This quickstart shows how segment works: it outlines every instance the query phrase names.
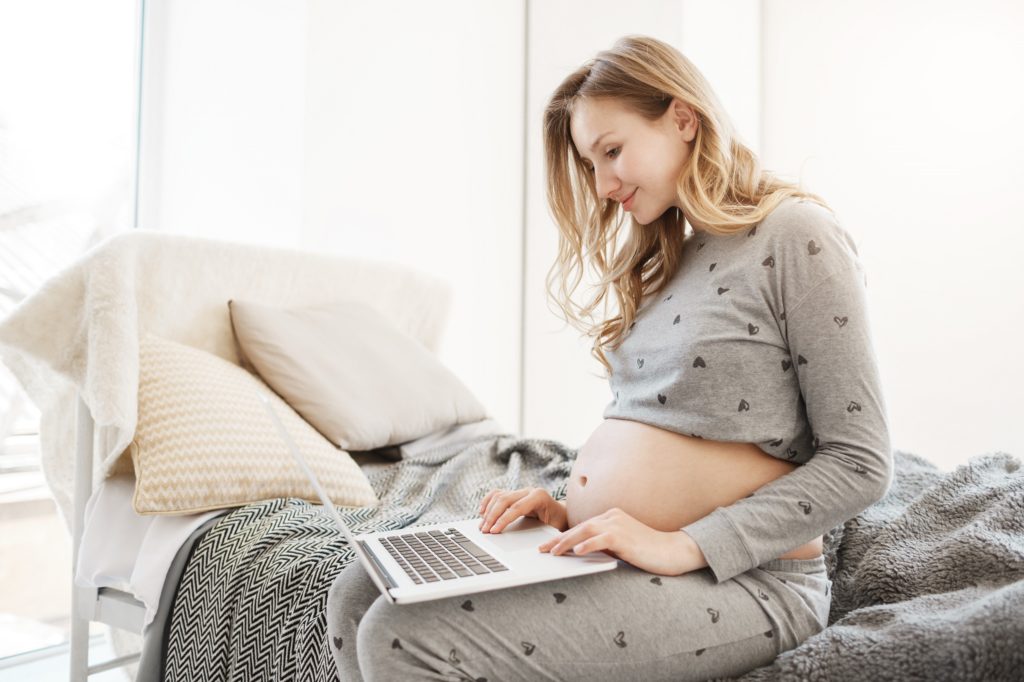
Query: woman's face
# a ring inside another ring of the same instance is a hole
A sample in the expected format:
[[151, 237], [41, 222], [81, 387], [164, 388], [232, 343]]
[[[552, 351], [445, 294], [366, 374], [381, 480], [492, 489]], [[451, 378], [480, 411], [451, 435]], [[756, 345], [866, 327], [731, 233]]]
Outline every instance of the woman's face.
[[571, 115], [570, 128], [572, 139], [584, 163], [593, 175], [599, 199], [630, 202], [622, 208], [629, 211], [640, 225], [646, 225], [663, 215], [669, 208], [680, 207], [677, 192], [677, 181], [690, 155], [698, 120], [693, 108], [675, 99], [660, 119], [653, 123], [625, 109], [615, 99], [580, 100]]

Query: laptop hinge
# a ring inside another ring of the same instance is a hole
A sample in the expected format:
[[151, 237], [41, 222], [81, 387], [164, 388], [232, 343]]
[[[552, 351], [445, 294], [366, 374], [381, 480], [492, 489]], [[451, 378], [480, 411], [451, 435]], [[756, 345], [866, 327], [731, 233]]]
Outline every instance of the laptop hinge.
[[392, 578], [386, 569], [382, 566], [377, 558], [367, 545], [365, 541], [361, 540], [357, 540], [357, 542], [362, 548], [366, 555], [370, 557], [374, 568], [379, 576], [385, 583], [389, 589], [398, 587], [398, 585]]

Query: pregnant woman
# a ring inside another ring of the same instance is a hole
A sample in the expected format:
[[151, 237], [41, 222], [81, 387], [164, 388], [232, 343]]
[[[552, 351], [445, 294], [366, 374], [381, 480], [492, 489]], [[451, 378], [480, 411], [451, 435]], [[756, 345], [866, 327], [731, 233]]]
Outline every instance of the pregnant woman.
[[[548, 201], [560, 235], [558, 301], [568, 320], [596, 338], [592, 351], [607, 371], [613, 398], [575, 459], [564, 502], [537, 488], [490, 491], [480, 502], [481, 529], [496, 534], [522, 516], [533, 516], [563, 532], [538, 549], [556, 554], [606, 551], [621, 562], [613, 571], [504, 589], [465, 597], [394, 607], [383, 599], [359, 564], [339, 575], [328, 604], [330, 633], [356, 645], [333, 652], [348, 680], [693, 680], [740, 675], [771, 660], [827, 627], [831, 586], [822, 554], [822, 535], [884, 496], [893, 478], [888, 422], [866, 309], [865, 278], [854, 241], [822, 199], [761, 169], [755, 155], [740, 141], [710, 86], [694, 65], [670, 45], [644, 36], [625, 36], [570, 75], [554, 91], [543, 115]], [[617, 303], [617, 314], [588, 327], [569, 303], [573, 272], [589, 265], [601, 277], [598, 295], [578, 311], [588, 316], [603, 300]]]

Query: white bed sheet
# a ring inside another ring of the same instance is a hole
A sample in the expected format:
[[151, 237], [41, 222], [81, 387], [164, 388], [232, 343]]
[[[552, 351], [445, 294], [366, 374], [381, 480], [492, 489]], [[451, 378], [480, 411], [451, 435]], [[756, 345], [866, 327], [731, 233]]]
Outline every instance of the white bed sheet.
[[185, 515], [138, 515], [132, 507], [135, 479], [133, 474], [107, 477], [87, 502], [82, 540], [79, 551], [75, 582], [79, 586], [112, 587], [130, 593], [146, 606], [144, 628], [148, 628], [156, 613], [160, 595], [168, 569], [178, 549], [195, 529], [209, 518], [223, 514], [230, 510], [221, 510]]
[[[75, 574], [75, 583], [80, 586], [111, 587], [130, 593], [145, 605], [144, 633], [154, 618], [167, 572], [178, 550], [193, 531], [210, 518], [229, 513], [231, 508], [189, 515], [138, 515], [132, 507], [135, 479], [133, 474], [107, 477], [87, 502], [83, 534]], [[400, 446], [402, 457], [412, 456], [432, 447], [506, 432], [496, 420], [488, 418], [477, 422], [448, 427]]]

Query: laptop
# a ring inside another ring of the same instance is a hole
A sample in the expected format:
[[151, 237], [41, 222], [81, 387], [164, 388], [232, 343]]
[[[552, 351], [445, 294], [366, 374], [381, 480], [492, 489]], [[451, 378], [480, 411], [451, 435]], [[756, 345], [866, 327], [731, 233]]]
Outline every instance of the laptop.
[[280, 435], [366, 570], [385, 598], [394, 604], [406, 604], [487, 591], [617, 569], [619, 560], [602, 550], [578, 556], [570, 550], [558, 556], [538, 551], [538, 546], [548, 539], [559, 534], [558, 530], [533, 518], [522, 517], [495, 534], [479, 531], [480, 517], [450, 522], [443, 522], [397, 530], [353, 534], [335, 508], [265, 395], [258, 393]]

